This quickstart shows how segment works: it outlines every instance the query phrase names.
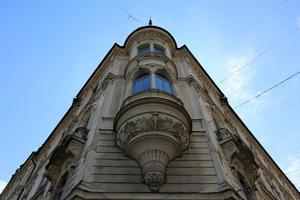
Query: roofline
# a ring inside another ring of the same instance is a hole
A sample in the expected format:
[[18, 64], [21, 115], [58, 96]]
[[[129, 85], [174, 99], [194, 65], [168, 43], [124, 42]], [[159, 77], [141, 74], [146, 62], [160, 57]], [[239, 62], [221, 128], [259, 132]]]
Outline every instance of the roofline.
[[109, 56], [116, 47], [120, 48], [124, 48], [124, 46], [120, 46], [119, 44], [115, 43], [113, 45], [108, 52], [101, 61], [93, 72], [85, 83], [77, 94], [76, 97], [78, 97], [83, 90], [92, 78], [94, 75], [98, 70]]
[[150, 25], [146, 25], [148, 26], [143, 26], [136, 29], [128, 35], [122, 47], [125, 47], [127, 44], [130, 38], [136, 33], [142, 30], [149, 28], [153, 28], [164, 32], [168, 34], [166, 35], [169, 35], [175, 45], [176, 50], [178, 50], [177, 43], [175, 39], [171, 34], [171, 33], [164, 29], [158, 26]]
[[[250, 134], [253, 139], [254, 137], [254, 139], [257, 143], [271, 160], [279, 170], [299, 194], [300, 194], [300, 193], [296, 187], [290, 180], [277, 164], [269, 154], [266, 150], [257, 139], [254, 135], [245, 124], [234, 110], [229, 103], [227, 105], [230, 110], [234, 115], [246, 129]], [[200, 68], [209, 79], [217, 90], [219, 91], [222, 96], [226, 96], [224, 94], [212, 79], [200, 63], [192, 53], [186, 45], [184, 45], [179, 49], [185, 48], [192, 57], [196, 62]]]
[[[124, 49], [130, 37], [135, 33], [141, 30], [148, 28], [154, 28], [165, 32], [170, 36], [174, 43], [176, 48], [176, 50], [184, 49], [184, 47], [196, 62], [200, 68], [205, 74], [207, 76], [214, 86], [222, 96], [225, 96], [218, 86], [216, 84], [209, 75], [200, 63], [192, 53], [186, 45], [184, 45], [179, 48], [178, 49], [177, 44], [173, 36], [166, 30], [160, 27], [156, 26], [142, 26], [133, 31], [126, 39], [123, 46], [121, 46], [115, 42], [108, 52], [104, 57], [96, 68], [82, 87], [79, 91], [76, 96], [77, 97], [79, 96], [90, 81], [95, 74], [110, 55], [116, 47]], [[300, 194], [298, 190], [277, 164], [260, 143], [253, 134], [244, 123], [233, 109], [228, 103], [227, 105], [234, 115], [241, 123], [246, 129], [267, 155], [279, 170], [299, 194]], [[74, 104], [72, 104], [62, 118], [58, 123], [50, 134], [46, 139], [44, 143], [40, 146], [36, 152], [32, 152], [25, 162], [21, 165], [19, 169], [21, 170], [26, 162], [31, 158], [33, 158], [38, 155], [38, 154], [62, 123], [69, 114], [74, 106]], [[13, 173], [12, 177], [15, 175]]]
[[[61, 124], [69, 114], [74, 106], [74, 104], [72, 104], [61, 119], [57, 124], [53, 130], [46, 139], [44, 143], [39, 147], [37, 151], [33, 151], [23, 164], [21, 164], [19, 169], [23, 169], [22, 168], [26, 162], [30, 160], [30, 158], [32, 158], [38, 155], [41, 150], [48, 141], [59, 127]], [[110, 50], [108, 52], [101, 61], [97, 67], [93, 72], [85, 83], [77, 94], [76, 96], [77, 98], [84, 89], [90, 81], [94, 75], [106, 60], [112, 52], [114, 48], [119, 47], [123, 48], [119, 45], [120, 44], [114, 43]], [[15, 174], [11, 175], [14, 176]]]

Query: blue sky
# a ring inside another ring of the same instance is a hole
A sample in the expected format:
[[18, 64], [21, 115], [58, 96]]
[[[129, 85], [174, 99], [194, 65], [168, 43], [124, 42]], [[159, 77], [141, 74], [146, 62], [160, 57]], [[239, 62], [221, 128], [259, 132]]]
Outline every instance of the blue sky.
[[[73, 1], [27, 1], [1, 0], [0, 5], [0, 85], [1, 89], [0, 108], [1, 135], [0, 146], [0, 190], [26, 158], [42, 144], [65, 113], [71, 104], [72, 100], [104, 56], [115, 42], [122, 44], [128, 34], [138, 27], [146, 24], [151, 15], [154, 24], [167, 29], [175, 38], [179, 46], [186, 44], [213, 79], [226, 95], [233, 107], [261, 92], [300, 70], [300, 29], [288, 35], [292, 31], [300, 27], [300, 4], [299, 0], [231, 1], [211, 0], [191, 1]], [[284, 170], [298, 188], [300, 188], [300, 136], [299, 132], [300, 116], [300, 74], [254, 101], [235, 110], [280, 167]], [[218, 82], [224, 77], [250, 61], [265, 50], [267, 51], [249, 65], [222, 83]], [[126, 11], [139, 20], [137, 21], [127, 16]], [[286, 39], [280, 40], [287, 35]]]

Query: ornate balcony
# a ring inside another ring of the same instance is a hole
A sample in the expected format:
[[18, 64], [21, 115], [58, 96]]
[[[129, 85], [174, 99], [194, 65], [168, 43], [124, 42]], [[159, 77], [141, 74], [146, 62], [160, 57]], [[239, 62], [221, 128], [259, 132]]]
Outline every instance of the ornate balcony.
[[143, 182], [148, 185], [151, 191], [155, 192], [159, 191], [161, 185], [166, 182], [165, 170], [170, 161], [182, 155], [182, 152], [189, 146], [189, 134], [191, 131], [191, 121], [189, 116], [183, 107], [183, 103], [175, 97], [166, 93], [155, 90], [148, 90], [125, 99], [121, 109], [115, 118], [114, 127], [117, 137], [116, 141], [119, 147], [124, 150], [125, 155], [131, 157], [137, 161], [142, 168], [143, 178]]
[[63, 135], [61, 139], [60, 143], [57, 147], [53, 152], [50, 158], [49, 162], [46, 167], [47, 173], [47, 178], [51, 181], [54, 186], [57, 182], [57, 178], [59, 178], [61, 172], [61, 168], [64, 163], [69, 163], [76, 162], [78, 158], [79, 158], [82, 151], [84, 145], [87, 139], [88, 129], [84, 127], [79, 127], [73, 132]]
[[[249, 181], [251, 183], [255, 181], [257, 177], [258, 170], [258, 164], [257, 164], [254, 156], [252, 151], [237, 134], [232, 133], [228, 130], [224, 128], [220, 128], [217, 133], [217, 138], [222, 148], [226, 158], [231, 165], [232, 166], [241, 166], [242, 164], [244, 171], [245, 175]], [[235, 167], [240, 169], [242, 167]]]

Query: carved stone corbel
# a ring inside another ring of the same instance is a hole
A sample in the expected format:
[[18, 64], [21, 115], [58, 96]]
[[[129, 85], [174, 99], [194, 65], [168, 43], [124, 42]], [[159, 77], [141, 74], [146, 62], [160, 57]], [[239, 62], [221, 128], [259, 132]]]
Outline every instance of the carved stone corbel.
[[84, 127], [78, 127], [73, 133], [64, 135], [61, 140], [59, 145], [57, 147], [53, 152], [50, 158], [49, 162], [46, 167], [46, 176], [51, 182], [53, 187], [53, 185], [55, 186], [58, 180], [57, 179], [61, 174], [61, 169], [70, 163], [75, 162], [79, 159], [80, 156], [87, 138], [88, 129]]
[[141, 167], [143, 176], [142, 180], [149, 188], [153, 192], [158, 192], [161, 185], [167, 181], [166, 174], [166, 168], [169, 162], [182, 155], [182, 152], [188, 148], [189, 142], [189, 134], [191, 131], [191, 120], [186, 111], [177, 102], [173, 97], [168, 99], [153, 97], [152, 91], [148, 91], [151, 98], [144, 98], [144, 94], [140, 94], [142, 98], [125, 105], [118, 113], [114, 123], [114, 128], [116, 132], [116, 144], [123, 150], [125, 155], [130, 157], [137, 161]]
[[238, 169], [242, 168], [244, 170], [246, 178], [247, 178], [250, 183], [252, 183], [257, 179], [258, 175], [258, 166], [256, 162], [253, 154], [251, 150], [242, 140], [238, 135], [234, 134], [233, 134], [226, 129], [224, 128], [220, 128], [222, 129], [219, 129], [217, 134], [218, 140], [223, 150], [226, 159], [231, 166], [239, 166]]

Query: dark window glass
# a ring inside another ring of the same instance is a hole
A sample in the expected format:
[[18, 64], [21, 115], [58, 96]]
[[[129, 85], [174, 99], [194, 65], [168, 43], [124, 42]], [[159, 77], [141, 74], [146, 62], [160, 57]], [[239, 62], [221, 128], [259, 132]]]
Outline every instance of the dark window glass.
[[156, 88], [162, 91], [166, 92], [170, 94], [173, 94], [172, 86], [170, 81], [166, 78], [162, 76], [158, 75], [155, 76], [156, 84]]
[[138, 54], [145, 53], [146, 52], [150, 52], [150, 45], [148, 42], [147, 44], [143, 44], [138, 47]]
[[57, 186], [57, 190], [55, 196], [54, 200], [55, 199], [56, 200], [60, 200], [62, 195], [65, 184], [67, 180], [68, 174], [68, 172], [64, 174], [61, 178]]
[[247, 198], [247, 200], [254, 200], [253, 194], [252, 190], [250, 186], [246, 180], [244, 176], [239, 173], [238, 174], [240, 183], [242, 187], [242, 189], [244, 192]]
[[160, 53], [161, 54], [165, 54], [165, 48], [159, 45], [155, 44], [154, 45], [154, 52]]
[[133, 89], [133, 93], [136, 93], [147, 90], [151, 88], [151, 78], [149, 74], [145, 75], [144, 75], [136, 79], [134, 83]]

